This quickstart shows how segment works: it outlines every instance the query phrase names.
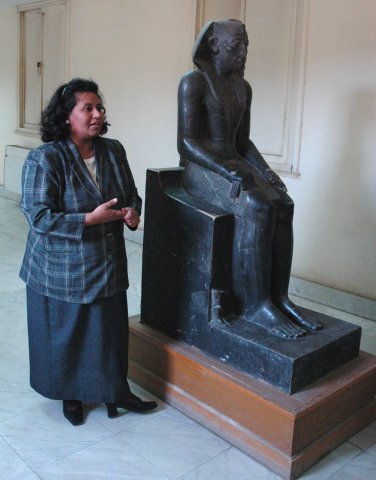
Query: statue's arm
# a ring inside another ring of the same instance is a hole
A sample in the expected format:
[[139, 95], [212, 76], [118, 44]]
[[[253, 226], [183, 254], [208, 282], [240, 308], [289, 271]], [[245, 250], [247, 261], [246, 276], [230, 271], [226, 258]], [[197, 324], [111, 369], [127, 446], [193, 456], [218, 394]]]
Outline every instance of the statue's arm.
[[272, 170], [255, 145], [250, 139], [250, 124], [252, 95], [252, 91], [251, 87], [247, 81], [245, 81], [247, 93], [246, 109], [243, 116], [238, 132], [237, 139], [237, 149], [241, 156], [252, 165], [263, 179], [273, 184], [278, 184], [283, 190], [287, 191], [287, 188], [277, 174]]
[[204, 102], [207, 84], [205, 79], [200, 71], [194, 70], [183, 76], [180, 82], [178, 92], [178, 150], [182, 158], [195, 162], [224, 177], [231, 181], [235, 179], [229, 168], [222, 164], [220, 160], [211, 152], [206, 143], [201, 131], [203, 122]]

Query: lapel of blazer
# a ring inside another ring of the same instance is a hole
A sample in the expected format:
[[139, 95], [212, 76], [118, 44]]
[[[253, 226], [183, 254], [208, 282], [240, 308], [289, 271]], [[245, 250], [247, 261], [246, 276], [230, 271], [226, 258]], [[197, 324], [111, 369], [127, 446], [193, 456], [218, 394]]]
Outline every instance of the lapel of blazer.
[[94, 146], [97, 168], [97, 172], [99, 180], [100, 189], [102, 194], [106, 201], [110, 199], [106, 197], [111, 194], [111, 186], [112, 182], [111, 175], [111, 159], [107, 148], [103, 144], [100, 138], [96, 138], [94, 141]]
[[102, 193], [95, 184], [83, 160], [80, 155], [76, 146], [69, 138], [66, 143], [67, 143], [68, 151], [72, 160], [72, 171], [76, 176], [79, 181], [85, 190], [95, 199], [101, 203], [103, 203], [104, 199]]
[[[128, 179], [121, 165], [122, 164], [120, 154], [115, 148], [115, 142], [106, 142], [101, 137], [97, 137], [94, 142], [94, 146], [97, 165], [97, 170], [99, 179], [100, 189], [106, 202], [115, 196], [120, 200], [121, 195], [123, 197], [122, 201], [124, 202], [127, 197], [127, 191]], [[125, 205], [119, 203], [118, 208]]]

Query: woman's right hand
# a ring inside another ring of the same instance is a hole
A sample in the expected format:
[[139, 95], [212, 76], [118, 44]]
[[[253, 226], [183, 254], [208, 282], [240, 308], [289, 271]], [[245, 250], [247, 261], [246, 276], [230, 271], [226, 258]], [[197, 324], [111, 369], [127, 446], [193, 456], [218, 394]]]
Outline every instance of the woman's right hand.
[[118, 210], [113, 210], [112, 207], [117, 204], [118, 200], [117, 198], [114, 198], [100, 205], [93, 211], [85, 215], [85, 225], [87, 226], [105, 223], [120, 220], [124, 220], [126, 213]]

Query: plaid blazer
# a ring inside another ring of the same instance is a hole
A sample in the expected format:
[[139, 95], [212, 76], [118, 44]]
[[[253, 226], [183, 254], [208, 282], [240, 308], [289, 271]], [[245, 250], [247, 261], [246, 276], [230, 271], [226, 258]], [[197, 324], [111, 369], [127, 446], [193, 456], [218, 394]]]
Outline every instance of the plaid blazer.
[[97, 206], [113, 198], [118, 198], [117, 209], [127, 206], [135, 208], [141, 214], [141, 199], [138, 195], [123, 146], [116, 140], [98, 137], [94, 141], [99, 189], [94, 182], [74, 143], [69, 140], [45, 144], [31, 151], [28, 156], [23, 167], [21, 208], [28, 221], [30, 228], [20, 274], [21, 279], [33, 290], [47, 296], [74, 303], [89, 303], [99, 297], [108, 297], [128, 288], [127, 263], [123, 233], [124, 223], [119, 221], [90, 226], [84, 226], [85, 213], [93, 211]]

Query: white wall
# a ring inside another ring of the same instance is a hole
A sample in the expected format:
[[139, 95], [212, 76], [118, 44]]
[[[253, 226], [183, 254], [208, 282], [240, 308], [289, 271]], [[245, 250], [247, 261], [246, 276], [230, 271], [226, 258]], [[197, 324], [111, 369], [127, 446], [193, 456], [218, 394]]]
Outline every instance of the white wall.
[[[372, 186], [376, 171], [376, 46], [375, 42], [376, 2], [372, 0], [311, 0], [302, 142], [300, 165], [301, 177], [284, 179], [296, 204], [293, 275], [370, 298], [376, 299], [375, 250], [375, 217], [376, 189]], [[69, 77], [78, 75], [95, 79], [104, 93], [111, 127], [108, 135], [120, 140], [125, 144], [139, 190], [143, 195], [146, 168], [175, 166], [179, 163], [176, 148], [176, 93], [179, 77], [191, 67], [190, 53], [193, 42], [195, 23], [195, 0], [72, 0], [71, 11]], [[0, 48], [0, 103], [0, 183], [2, 179], [4, 150], [7, 143], [34, 147], [40, 143], [39, 139], [15, 135], [17, 92], [17, 19], [16, 8], [0, 8], [0, 42], [8, 48]]]
[[374, 185], [376, 174], [376, 3], [372, 0], [313, 0], [310, 7], [307, 65], [300, 167], [301, 176], [296, 179], [285, 179], [296, 205], [295, 224], [295, 242], [293, 271], [296, 276], [374, 299], [376, 298], [376, 189]]

